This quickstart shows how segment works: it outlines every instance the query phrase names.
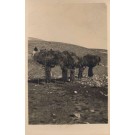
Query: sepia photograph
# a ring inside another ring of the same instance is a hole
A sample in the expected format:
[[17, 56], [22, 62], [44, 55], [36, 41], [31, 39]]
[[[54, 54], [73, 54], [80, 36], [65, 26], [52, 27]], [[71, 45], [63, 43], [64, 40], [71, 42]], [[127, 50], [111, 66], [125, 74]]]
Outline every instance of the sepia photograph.
[[45, 0], [38, 1], [28, 0], [27, 9], [27, 46], [26, 44], [27, 51], [28, 75], [27, 79], [28, 85], [28, 125], [56, 125], [87, 124], [108, 124], [108, 56], [107, 33], [107, 5], [104, 3], [78, 3], [64, 2], [60, 1], [54, 2], [48, 2]]
[[10, 1], [1, 1], [1, 38], [1, 98], [1, 135], [77, 135], [129, 135], [135, 134], [134, 125], [135, 118], [134, 99], [135, 92], [134, 87], [135, 66], [134, 62], [134, 46], [135, 42], [134, 37], [135, 26], [134, 11], [134, 5], [135, 1], [115, 1], [105, 0], [18, 0]]

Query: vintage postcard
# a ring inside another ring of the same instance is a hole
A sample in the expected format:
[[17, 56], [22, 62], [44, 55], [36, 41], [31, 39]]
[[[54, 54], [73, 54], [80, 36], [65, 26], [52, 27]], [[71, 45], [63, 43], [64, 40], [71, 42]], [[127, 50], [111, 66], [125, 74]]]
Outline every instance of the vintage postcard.
[[110, 135], [110, 112], [109, 105], [110, 107], [109, 74], [109, 0], [26, 0], [26, 135]]

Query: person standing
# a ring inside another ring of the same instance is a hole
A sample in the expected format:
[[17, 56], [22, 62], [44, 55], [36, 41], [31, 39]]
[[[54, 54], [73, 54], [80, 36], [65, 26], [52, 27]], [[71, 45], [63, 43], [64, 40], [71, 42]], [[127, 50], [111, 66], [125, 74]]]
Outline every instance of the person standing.
[[36, 47], [35, 47], [32, 54], [33, 56], [38, 52], [38, 48]]

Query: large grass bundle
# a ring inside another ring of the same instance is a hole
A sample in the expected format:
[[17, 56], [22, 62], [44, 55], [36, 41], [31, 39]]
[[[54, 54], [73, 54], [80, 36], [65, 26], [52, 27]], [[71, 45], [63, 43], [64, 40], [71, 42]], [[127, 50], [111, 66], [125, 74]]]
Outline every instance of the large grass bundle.
[[62, 72], [62, 77], [64, 81], [67, 81], [68, 77], [67, 72], [68, 74], [68, 69], [72, 70], [70, 72], [70, 78], [71, 76], [70, 80], [73, 81], [74, 79], [75, 74], [74, 74], [75, 72], [74, 71], [77, 64], [79, 60], [77, 55], [75, 53], [66, 51], [60, 52], [61, 51], [56, 51], [52, 50], [52, 49], [48, 51], [46, 49], [44, 50], [40, 50], [40, 52], [37, 52], [34, 56], [34, 60], [45, 67], [46, 76], [46, 80], [50, 80], [51, 76], [50, 78], [51, 73], [49, 72], [51, 72], [51, 68], [57, 66], [58, 64], [61, 68]]
[[103, 49], [96, 49], [92, 48], [90, 49], [75, 45], [66, 43], [59, 42], [47, 41], [42, 40], [34, 38], [29, 38], [28, 45], [28, 53], [31, 54], [35, 47], [36, 45], [38, 48], [38, 50], [42, 50], [44, 49], [48, 50], [52, 49], [56, 51], [59, 50], [61, 52], [65, 51], [69, 51], [70, 53], [70, 51], [74, 52], [77, 56], [82, 57], [88, 54], [95, 55], [96, 55], [100, 56], [102, 64], [106, 66], [107, 64], [107, 50]]

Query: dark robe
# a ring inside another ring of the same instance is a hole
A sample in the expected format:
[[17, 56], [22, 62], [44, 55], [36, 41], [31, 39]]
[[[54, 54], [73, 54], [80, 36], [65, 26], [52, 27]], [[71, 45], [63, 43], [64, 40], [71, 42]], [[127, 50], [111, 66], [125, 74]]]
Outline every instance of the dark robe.
[[45, 69], [46, 81], [48, 83], [52, 82], [51, 81], [51, 67], [46, 66]]
[[65, 66], [65, 68], [62, 68], [62, 79], [65, 83], [68, 79], [68, 74], [67, 76], [68, 70]]
[[90, 66], [88, 70], [88, 77], [92, 77], [93, 75], [93, 67]]
[[75, 69], [70, 69], [70, 80], [72, 83], [75, 79]]

